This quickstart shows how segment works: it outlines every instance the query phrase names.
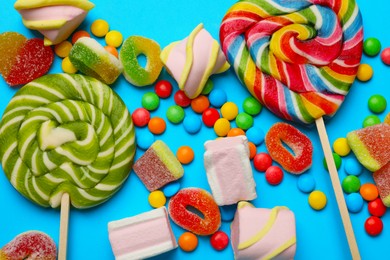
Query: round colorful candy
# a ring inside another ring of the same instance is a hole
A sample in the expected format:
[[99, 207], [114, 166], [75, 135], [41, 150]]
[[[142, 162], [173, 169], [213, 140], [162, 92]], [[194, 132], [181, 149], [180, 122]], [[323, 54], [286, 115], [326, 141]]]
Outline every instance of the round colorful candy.
[[337, 154], [341, 156], [345, 156], [349, 154], [351, 150], [347, 142], [347, 139], [343, 137], [335, 140], [333, 144], [333, 149]]
[[381, 45], [380, 41], [377, 38], [371, 37], [365, 40], [363, 44], [363, 50], [366, 55], [371, 56], [375, 56], [379, 53], [381, 49]]
[[221, 217], [222, 221], [229, 222], [231, 222], [234, 218], [235, 213], [237, 209], [237, 204], [231, 204], [233, 205], [228, 205], [220, 206]]
[[166, 198], [163, 192], [159, 190], [155, 190], [150, 193], [148, 197], [149, 204], [154, 208], [158, 208], [164, 206], [166, 202]]
[[77, 72], [77, 68], [74, 67], [74, 66], [71, 62], [69, 58], [70, 57], [65, 57], [62, 61], [61, 67], [62, 67], [63, 72], [70, 74], [75, 74]]
[[255, 155], [255, 156], [253, 159], [254, 168], [257, 170], [261, 172], [265, 172], [272, 164], [272, 159], [270, 155], [262, 152]]
[[196, 235], [190, 232], [185, 232], [179, 237], [178, 242], [179, 247], [182, 249], [182, 250], [187, 252], [191, 252], [195, 250], [198, 244], [198, 239]]
[[227, 234], [225, 232], [221, 231], [217, 231], [211, 236], [210, 241], [211, 244], [213, 248], [219, 251], [220, 251], [224, 249], [228, 246], [229, 242], [229, 238]]
[[109, 26], [108, 22], [102, 19], [97, 19], [91, 24], [91, 28], [90, 29], [92, 34], [98, 37], [103, 37], [107, 34], [109, 30]]
[[212, 91], [213, 87], [213, 83], [211, 79], [208, 79], [201, 93], [203, 95], [207, 95]]
[[364, 183], [360, 188], [360, 193], [363, 198], [367, 201], [372, 201], [379, 197], [379, 193], [376, 185], [372, 183]]
[[143, 95], [141, 100], [142, 106], [143, 107], [146, 109], [150, 111], [156, 110], [158, 107], [160, 102], [159, 98], [156, 93], [152, 92], [148, 92]]
[[382, 232], [383, 228], [383, 223], [381, 219], [375, 216], [370, 216], [366, 221], [364, 226], [367, 233], [372, 236], [376, 236], [380, 234]]
[[243, 112], [238, 114], [235, 120], [237, 126], [242, 129], [245, 130], [246, 130], [253, 126], [253, 121], [254, 123], [253, 117], [249, 114], [245, 112]]
[[379, 94], [375, 94], [370, 97], [368, 101], [368, 106], [371, 112], [372, 111], [374, 113], [381, 113], [385, 110], [387, 106], [387, 102], [384, 96], [383, 96]]
[[355, 159], [357, 158], [347, 158], [345, 162], [345, 164], [344, 169], [347, 174], [351, 175], [355, 175], [357, 176], [361, 174], [363, 169], [362, 165]]
[[72, 43], [68, 41], [64, 41], [60, 43], [56, 45], [55, 44], [54, 51], [58, 57], [64, 58], [68, 56], [70, 51], [72, 47]]
[[200, 95], [195, 98], [191, 100], [191, 108], [192, 108], [194, 112], [199, 113], [203, 113], [210, 105], [209, 99], [205, 96], [204, 95]]
[[180, 162], [180, 163], [184, 164], [188, 164], [192, 162], [194, 158], [194, 153], [193, 149], [189, 146], [182, 146], [180, 147], [179, 147], [176, 153], [176, 156]]
[[173, 88], [171, 83], [169, 81], [165, 80], [159, 80], [155, 85], [154, 89], [156, 94], [161, 98], [167, 98], [171, 95], [172, 91]]
[[159, 117], [154, 117], [150, 119], [148, 123], [148, 128], [150, 132], [154, 134], [159, 135], [165, 132], [166, 128], [166, 124], [163, 118]]
[[249, 155], [250, 160], [252, 160], [255, 156], [257, 153], [257, 148], [255, 144], [251, 142], [248, 142], [249, 152], [250, 152]]
[[357, 213], [361, 211], [363, 207], [364, 202], [362, 196], [358, 193], [352, 193], [347, 195], [345, 200], [346, 200], [347, 207], [350, 213]]
[[89, 33], [88, 32], [83, 30], [79, 30], [79, 31], [74, 32], [71, 39], [71, 43], [73, 44], [79, 39], [83, 37], [91, 37]]
[[390, 47], [388, 47], [384, 49], [383, 50], [381, 54], [381, 58], [382, 62], [386, 64], [386, 65], [390, 65]]
[[269, 166], [265, 172], [265, 177], [267, 182], [272, 185], [276, 185], [280, 184], [283, 179], [284, 174], [281, 168], [277, 166]]
[[185, 116], [185, 112], [183, 108], [181, 106], [177, 105], [171, 105], [167, 110], [166, 114], [167, 118], [171, 123], [176, 124], [182, 122]]
[[349, 193], [347, 194], [358, 192], [361, 186], [359, 178], [354, 175], [349, 175], [345, 177], [342, 182], [342, 187], [345, 193]]
[[[342, 161], [341, 157], [336, 153], [334, 152], [335, 153], [331, 153], [333, 154], [333, 158], [337, 169], [339, 169], [341, 165]], [[323, 160], [323, 164], [325, 169], [328, 170], [328, 166], [327, 165], [325, 157]]]
[[325, 194], [322, 191], [316, 190], [312, 192], [311, 192], [308, 199], [309, 203], [309, 204], [313, 209], [317, 210], [321, 210], [325, 207], [327, 203], [327, 199]]
[[238, 114], [238, 107], [235, 103], [231, 102], [226, 102], [226, 103], [222, 105], [221, 110], [222, 117], [225, 118], [230, 121], [234, 119], [235, 119]]
[[214, 89], [210, 92], [209, 96], [209, 100], [211, 105], [215, 107], [220, 108], [227, 100], [227, 96], [225, 91], [221, 89]]
[[213, 108], [207, 108], [202, 114], [202, 120], [204, 124], [208, 127], [213, 127], [215, 123], [220, 117], [220, 115], [217, 109]]
[[232, 128], [228, 131], [227, 136], [228, 137], [232, 137], [242, 135], [246, 136], [245, 135], [245, 131], [240, 128]]
[[190, 99], [185, 95], [184, 91], [180, 90], [178, 90], [174, 95], [174, 100], [176, 104], [182, 107], [188, 107], [191, 103], [191, 99]]
[[368, 210], [370, 214], [377, 217], [381, 217], [386, 213], [387, 207], [385, 206], [380, 198], [376, 198], [375, 200], [369, 202], [368, 205]]
[[246, 135], [249, 141], [254, 143], [257, 146], [263, 143], [264, 141], [265, 135], [264, 131], [260, 128], [253, 126], [254, 127], [250, 127], [246, 132]]
[[184, 129], [190, 134], [194, 134], [200, 131], [202, 124], [202, 122], [198, 116], [194, 115], [188, 115], [184, 118], [183, 123]]
[[356, 75], [357, 79], [364, 82], [367, 81], [371, 79], [373, 75], [373, 71], [372, 67], [368, 64], [367, 64], [361, 63], [363, 64], [360, 64]]
[[251, 96], [251, 97], [246, 98], [243, 103], [243, 107], [244, 111], [245, 112], [250, 115], [254, 116], [260, 113], [262, 106], [258, 100]]
[[118, 31], [114, 30], [110, 31], [105, 35], [105, 40], [107, 45], [115, 47], [119, 47], [122, 43], [123, 42], [123, 38], [122, 34]]
[[173, 181], [175, 182], [171, 182], [162, 187], [162, 190], [165, 196], [167, 197], [171, 197], [177, 193], [180, 189], [181, 185], [179, 181]]
[[315, 189], [315, 185], [316, 185], [314, 177], [310, 174], [303, 174], [301, 175], [300, 175], [297, 181], [297, 185], [299, 190], [305, 193], [309, 193], [311, 192]]
[[151, 132], [147, 131], [142, 131], [138, 130], [136, 133], [137, 146], [143, 150], [146, 150], [154, 143], [155, 139], [154, 135]]
[[134, 125], [138, 127], [142, 127], [147, 125], [150, 119], [150, 112], [144, 108], [136, 108], [132, 114], [132, 118]]
[[363, 128], [379, 124], [381, 123], [381, 121], [379, 117], [375, 115], [370, 115], [366, 117], [363, 121]]
[[117, 58], [119, 57], [119, 55], [118, 51], [115, 47], [107, 45], [103, 47], [105, 48], [104, 49], [109, 52], [109, 53], [113, 55]]
[[226, 136], [231, 128], [230, 123], [226, 118], [220, 118], [215, 122], [214, 126], [214, 130], [217, 135], [221, 137]]

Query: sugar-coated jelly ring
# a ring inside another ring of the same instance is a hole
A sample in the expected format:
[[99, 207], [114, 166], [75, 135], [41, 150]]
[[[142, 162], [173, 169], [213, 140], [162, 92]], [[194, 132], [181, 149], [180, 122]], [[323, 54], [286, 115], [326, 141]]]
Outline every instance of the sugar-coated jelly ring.
[[[265, 141], [268, 150], [271, 157], [276, 161], [287, 171], [291, 173], [298, 174], [302, 173], [310, 167], [312, 162], [312, 153], [313, 151], [312, 144], [309, 138], [297, 129], [290, 124], [282, 123], [276, 123], [271, 127], [266, 136]], [[283, 142], [293, 151], [293, 155], [289, 150], [284, 147]]]
[[[136, 86], [144, 86], [149, 85], [155, 82], [160, 74], [163, 65], [160, 59], [160, 55], [161, 49], [157, 42], [147, 38], [139, 36], [131, 36], [126, 39], [121, 48], [119, 56], [122, 63], [124, 67], [124, 71], [123, 73], [126, 79], [132, 84]], [[137, 58], [140, 55], [144, 55], [147, 59], [145, 68], [140, 65]]]
[[[200, 235], [210, 235], [216, 232], [220, 226], [221, 222], [221, 217], [219, 208], [210, 193], [200, 188], [186, 188], [181, 190], [173, 197], [171, 199], [168, 207], [170, 216], [175, 223], [181, 227], [194, 233]], [[203, 218], [188, 209], [191, 207], [203, 214]]]

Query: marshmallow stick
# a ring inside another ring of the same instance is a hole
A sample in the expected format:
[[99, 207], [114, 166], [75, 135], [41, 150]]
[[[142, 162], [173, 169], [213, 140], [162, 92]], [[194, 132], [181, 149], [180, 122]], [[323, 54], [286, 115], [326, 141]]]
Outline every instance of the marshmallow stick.
[[340, 182], [336, 166], [334, 160], [325, 126], [324, 121], [322, 117], [318, 118], [315, 121], [320, 139], [323, 150], [328, 168], [334, 192], [336, 197], [337, 203], [344, 227], [352, 257], [352, 259], [357, 260], [361, 259], [359, 251], [353, 229], [347, 208]]
[[66, 260], [67, 258], [67, 249], [68, 229], [69, 216], [70, 204], [70, 198], [68, 193], [64, 193], [62, 196], [61, 201], [60, 223], [60, 228], [59, 247], [58, 260]]

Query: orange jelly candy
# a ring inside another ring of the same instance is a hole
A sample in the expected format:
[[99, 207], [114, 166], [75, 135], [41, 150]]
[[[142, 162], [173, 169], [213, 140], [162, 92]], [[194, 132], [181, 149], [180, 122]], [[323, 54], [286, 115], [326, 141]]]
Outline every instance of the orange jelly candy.
[[[265, 142], [269, 153], [273, 160], [277, 162], [287, 171], [294, 174], [300, 174], [307, 170], [311, 166], [312, 162], [312, 157], [313, 149], [312, 144], [309, 138], [297, 129], [291, 125], [286, 123], [275, 123], [270, 129], [266, 135]], [[288, 146], [292, 150], [292, 154], [284, 145]]]
[[[216, 232], [219, 228], [221, 224], [221, 216], [219, 208], [210, 193], [200, 188], [186, 188], [181, 190], [171, 198], [168, 206], [169, 214], [173, 221], [179, 226], [198, 235], [210, 235]], [[200, 211], [200, 214], [195, 213]]]
[[5, 77], [8, 75], [11, 70], [14, 60], [17, 55], [20, 48], [26, 43], [27, 39], [26, 37], [18, 33], [14, 32], [6, 32], [1, 34], [0, 35], [0, 74], [1, 74]]

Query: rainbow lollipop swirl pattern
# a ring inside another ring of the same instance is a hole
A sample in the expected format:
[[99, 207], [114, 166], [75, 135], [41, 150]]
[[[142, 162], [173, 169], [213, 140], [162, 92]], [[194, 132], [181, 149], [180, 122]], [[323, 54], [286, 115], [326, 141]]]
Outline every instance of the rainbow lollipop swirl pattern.
[[357, 5], [354, 0], [247, 0], [238, 2], [231, 7], [223, 19], [220, 30], [220, 38], [223, 51], [232, 65], [239, 79], [257, 99], [276, 115], [289, 120], [306, 123], [310, 123], [323, 116], [332, 116], [337, 110], [343, 101], [355, 78], [362, 54], [362, 42], [363, 38], [362, 19]]
[[129, 175], [135, 151], [135, 140], [134, 129], [130, 114], [122, 100], [110, 88], [99, 81], [92, 78], [79, 75], [56, 74], [42, 77], [26, 85], [18, 91], [7, 106], [0, 124], [0, 156], [5, 174], [12, 184], [21, 194], [42, 206], [59, 207], [63, 193], [69, 193], [72, 205], [77, 208], [88, 208], [100, 204], [108, 199], [118, 190]]

